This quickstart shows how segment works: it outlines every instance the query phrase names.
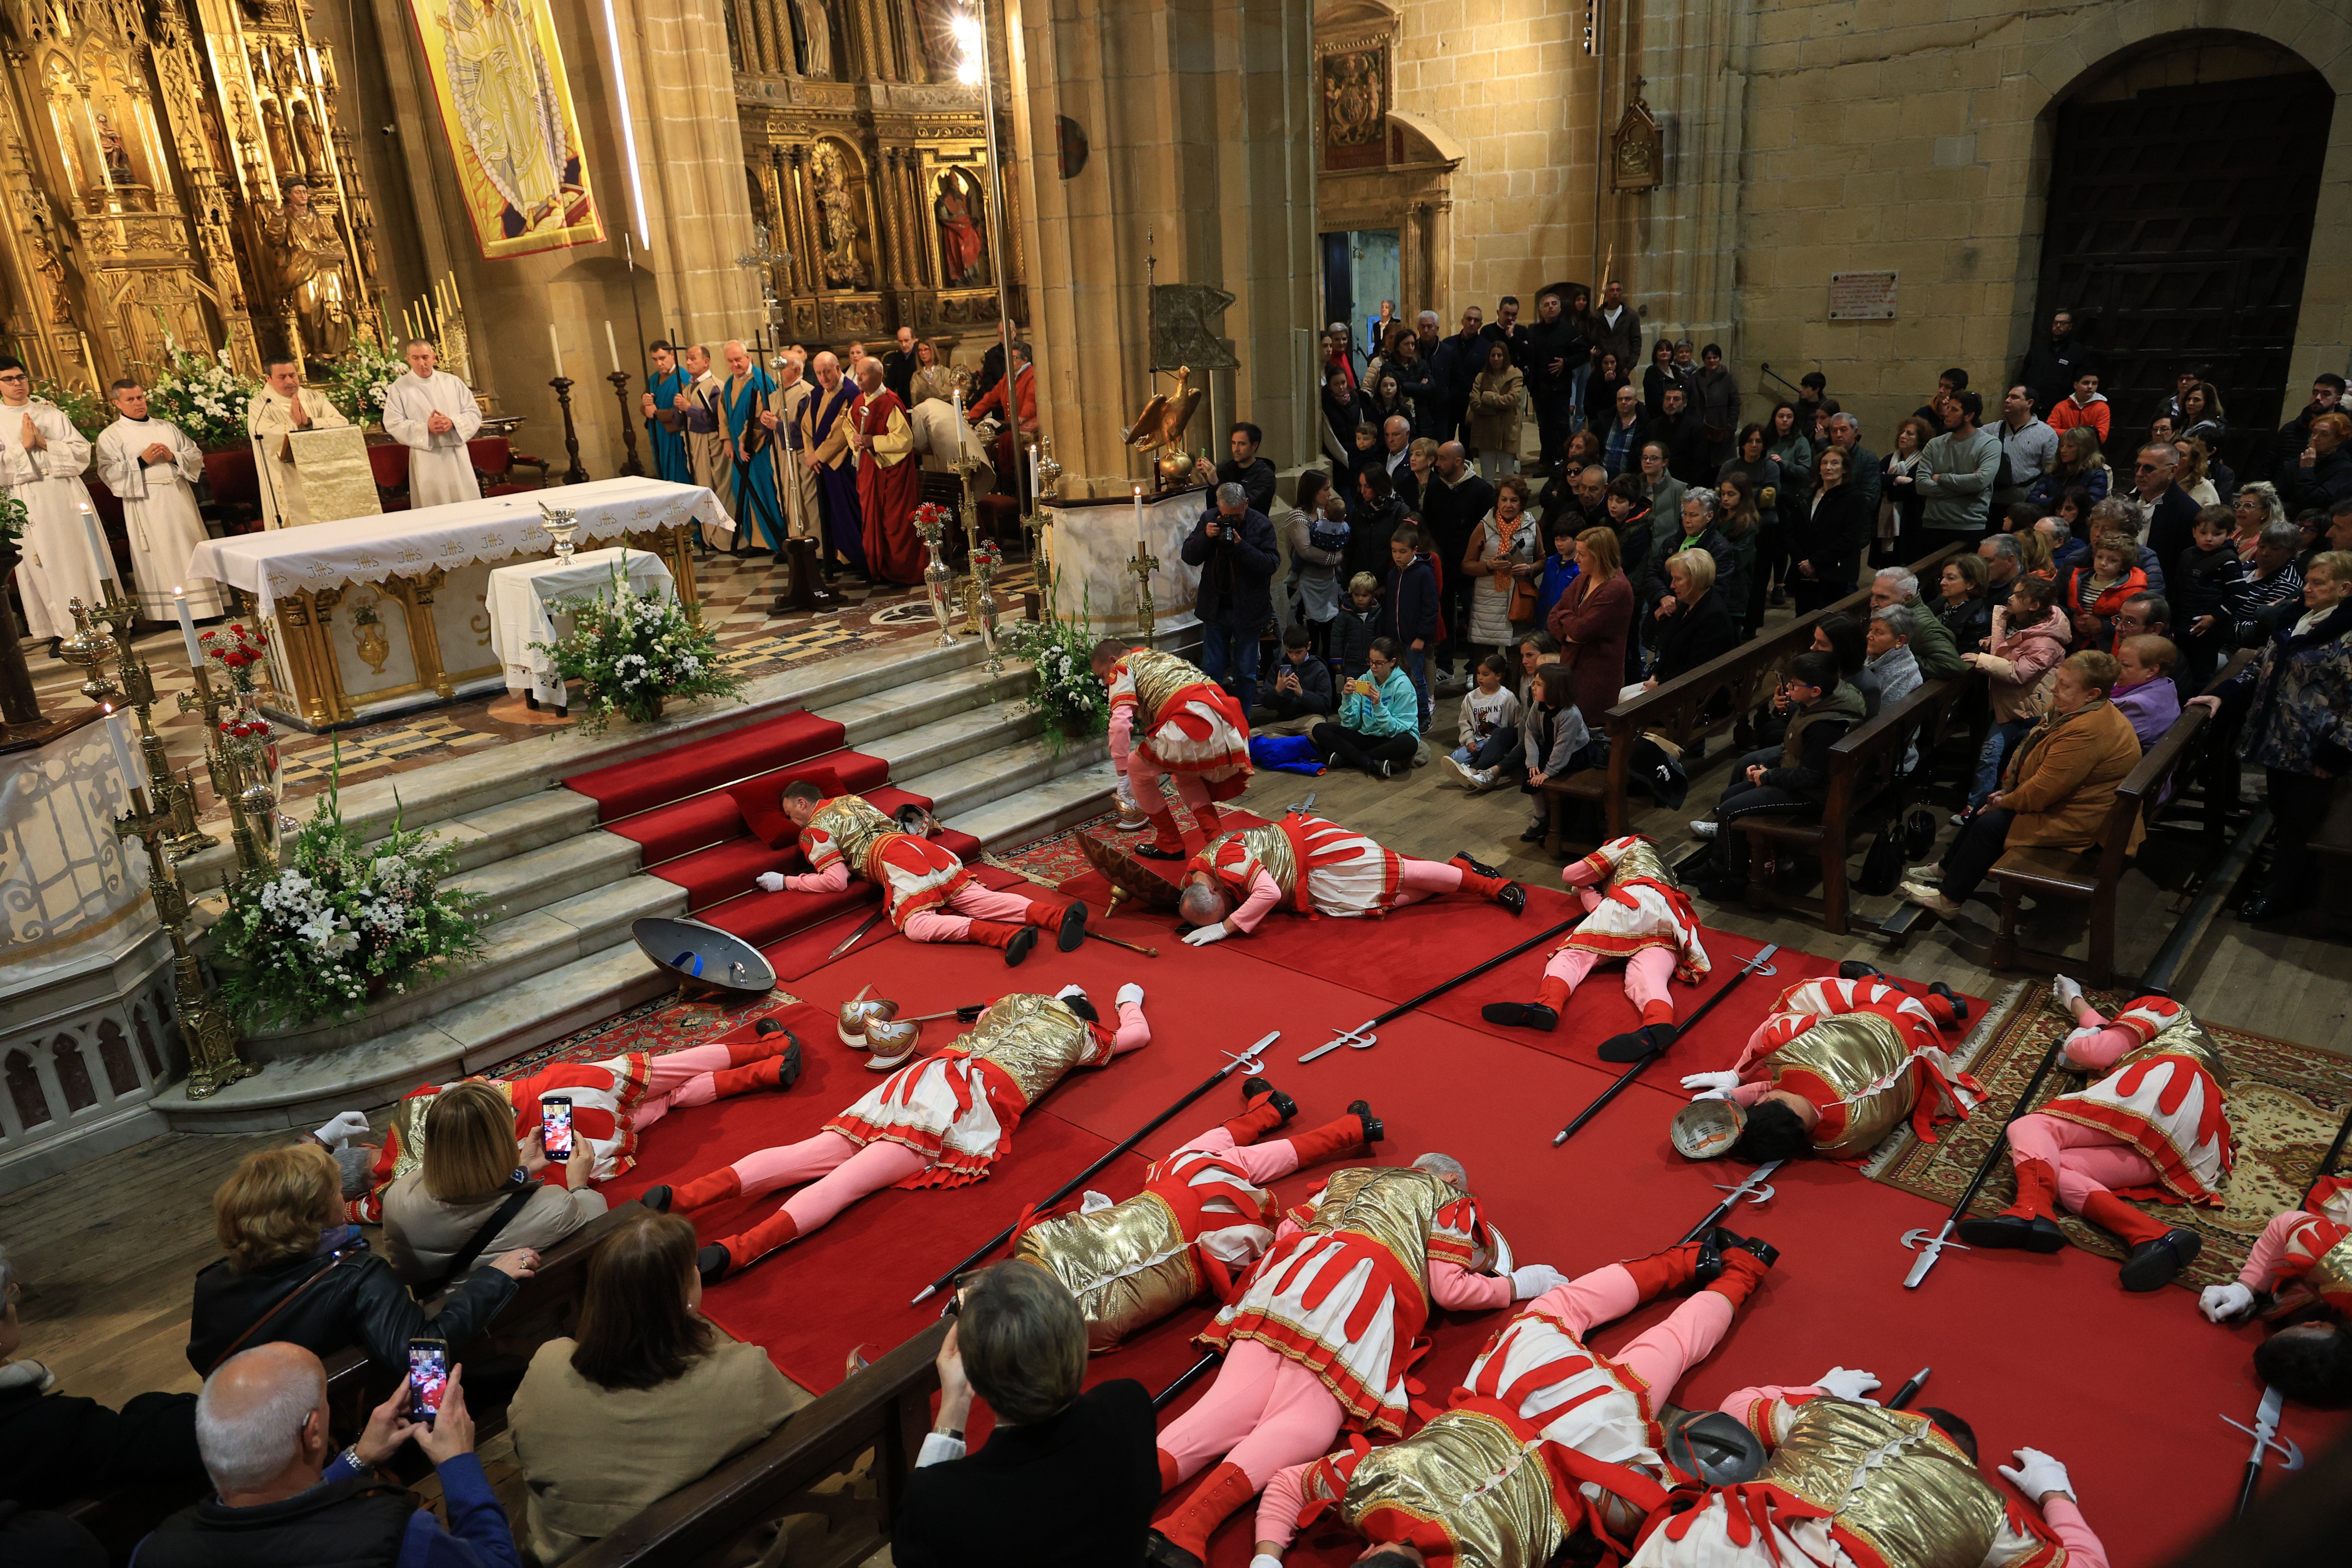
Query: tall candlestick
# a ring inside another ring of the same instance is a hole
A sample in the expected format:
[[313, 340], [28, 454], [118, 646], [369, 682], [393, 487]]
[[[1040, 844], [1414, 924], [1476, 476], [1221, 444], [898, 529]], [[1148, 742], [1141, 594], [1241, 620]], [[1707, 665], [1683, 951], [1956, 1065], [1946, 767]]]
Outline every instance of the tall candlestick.
[[1029, 480], [1029, 492], [1033, 509], [1038, 490], [1038, 448], [1034, 440], [1027, 447]]
[[116, 763], [121, 773], [127, 793], [142, 787], [144, 776], [135, 762], [133, 753], [122, 727], [121, 716], [110, 703], [102, 706], [105, 726], [115, 754]]
[[551, 353], [554, 363], [554, 373], [556, 377], [560, 378], [564, 374], [562, 361], [560, 343], [555, 324], [551, 321], [549, 324], [549, 330]]
[[611, 321], [607, 319], [604, 323], [614, 374], [623, 374], [623, 369]]
[[110, 553], [106, 547], [93, 510], [88, 502], [77, 503], [85, 530], [88, 542], [100, 578], [116, 578], [117, 574]]
[[963, 419], [963, 408], [962, 393], [961, 388], [956, 388], [953, 394], [953, 405], [957, 421], [961, 428]]
[[192, 670], [203, 668], [203, 657], [184, 587], [175, 584], [173, 589], [176, 616]]
[[1149, 544], [1144, 520], [1142, 499], [1142, 487], [1139, 483], [1133, 487], [1133, 506], [1139, 549], [1147, 549]]

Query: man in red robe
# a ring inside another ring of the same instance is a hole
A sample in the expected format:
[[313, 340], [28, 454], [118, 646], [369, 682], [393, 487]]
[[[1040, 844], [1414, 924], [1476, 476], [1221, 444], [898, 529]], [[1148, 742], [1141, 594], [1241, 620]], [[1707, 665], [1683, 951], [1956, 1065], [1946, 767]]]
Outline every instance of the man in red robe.
[[866, 357], [854, 367], [863, 393], [849, 441], [857, 453], [856, 485], [867, 571], [878, 580], [908, 585], [921, 582], [925, 557], [911, 520], [920, 499], [919, 465], [912, 460], [912, 435], [903, 402], [885, 385], [880, 361]]
[[1016, 340], [1010, 348], [1010, 373], [966, 412], [975, 425], [992, 412], [1003, 425], [994, 440], [995, 468], [1007, 493], [1021, 496], [1026, 482], [1021, 447], [1036, 437], [1039, 427], [1034, 375], [1027, 345]]

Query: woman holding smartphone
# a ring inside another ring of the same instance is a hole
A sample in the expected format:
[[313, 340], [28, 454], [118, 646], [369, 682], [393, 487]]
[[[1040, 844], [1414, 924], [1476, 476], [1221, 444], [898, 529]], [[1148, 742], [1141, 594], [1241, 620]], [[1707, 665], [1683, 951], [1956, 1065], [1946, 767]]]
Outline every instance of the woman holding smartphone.
[[558, 1182], [540, 1180], [551, 1168], [543, 1125], [516, 1141], [514, 1109], [499, 1089], [483, 1079], [467, 1079], [440, 1092], [425, 1117], [424, 1155], [419, 1166], [394, 1182], [383, 1195], [383, 1222], [388, 1258], [400, 1279], [421, 1291], [457, 1282], [502, 1255], [523, 1248], [545, 1249], [605, 1211], [606, 1200], [588, 1186], [595, 1158], [587, 1140], [572, 1135]]

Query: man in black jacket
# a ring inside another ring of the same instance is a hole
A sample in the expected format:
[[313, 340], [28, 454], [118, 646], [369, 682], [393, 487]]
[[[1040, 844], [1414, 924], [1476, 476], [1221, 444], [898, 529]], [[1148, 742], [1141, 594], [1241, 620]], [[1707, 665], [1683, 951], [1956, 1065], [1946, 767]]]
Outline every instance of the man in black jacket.
[[1218, 483], [1238, 483], [1243, 487], [1249, 507], [1270, 518], [1276, 489], [1277, 474], [1275, 465], [1258, 455], [1263, 437], [1262, 428], [1252, 423], [1238, 422], [1228, 427], [1229, 457], [1217, 467]]
[[2017, 379], [2032, 391], [2037, 409], [2049, 410], [2071, 395], [2076, 378], [2097, 367], [2092, 354], [2075, 335], [2074, 316], [2070, 310], [2061, 310], [2053, 314], [2047, 337], [2029, 349], [2023, 358]]
[[897, 331], [895, 347], [881, 357], [886, 386], [898, 396], [902, 405], [911, 407], [911, 380], [916, 367], [916, 340], [913, 329], [902, 325]]
[[1559, 462], [1575, 425], [1574, 385], [1578, 371], [1591, 363], [1592, 345], [1566, 318], [1559, 293], [1549, 290], [1538, 299], [1538, 321], [1529, 332], [1525, 374], [1538, 427], [1541, 460], [1548, 464]]
[[2177, 562], [2190, 544], [2199, 505], [2176, 481], [2179, 455], [2168, 442], [2142, 447], [2133, 463], [2133, 481], [2137, 494], [2123, 498], [2142, 521], [2141, 537], [2160, 564]]
[[[1514, 365], [1524, 372], [1528, 369], [1531, 335], [1529, 328], [1519, 322], [1520, 301], [1516, 295], [1504, 295], [1498, 302], [1497, 319], [1483, 328], [1480, 336], [1486, 342], [1501, 341], [1506, 343]], [[1478, 369], [1485, 369], [1485, 357], [1482, 350]]]
[[1711, 483], [1715, 475], [1708, 462], [1709, 447], [1706, 428], [1696, 413], [1687, 407], [1685, 389], [1678, 385], [1668, 388], [1663, 395], [1663, 413], [1652, 421], [1646, 438], [1661, 442], [1667, 452], [1669, 473], [1689, 487], [1706, 487]]
[[1431, 381], [1436, 416], [1424, 432], [1444, 442], [1463, 437], [1472, 382], [1485, 366], [1486, 345], [1481, 335], [1483, 310], [1475, 305], [1465, 310], [1460, 319], [1460, 331], [1437, 344], [1432, 354]]
[[1213, 501], [1181, 545], [1181, 560], [1202, 572], [1195, 607], [1202, 630], [1201, 670], [1234, 694], [1245, 714], [1255, 702], [1260, 638], [1273, 618], [1271, 584], [1279, 563], [1276, 536], [1267, 515], [1251, 505], [1242, 484], [1228, 481], [1216, 487]]
[[[2251, 467], [2247, 479], [2262, 478], [2278, 481], [2284, 469], [2293, 470], [2309, 442], [2311, 422], [2323, 414], [2339, 411], [2347, 386], [2346, 379], [2328, 372], [2315, 377], [2310, 403], [2294, 417], [2281, 426], [2258, 461]], [[2283, 477], [2292, 480], [2300, 477], [2290, 471]]]
[[1475, 580], [1462, 569], [1473, 532], [1495, 508], [1496, 486], [1476, 473], [1468, 462], [1466, 449], [1458, 442], [1448, 441], [1440, 447], [1420, 499], [1420, 510], [1442, 584], [1441, 606], [1446, 637], [1438, 645], [1433, 694], [1452, 694], [1456, 639], [1465, 639]]

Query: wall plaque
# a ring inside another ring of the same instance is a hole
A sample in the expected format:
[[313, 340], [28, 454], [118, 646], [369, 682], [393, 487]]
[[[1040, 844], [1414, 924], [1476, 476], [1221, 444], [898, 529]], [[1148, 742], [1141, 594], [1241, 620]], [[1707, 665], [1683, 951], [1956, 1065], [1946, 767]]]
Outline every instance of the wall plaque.
[[1829, 317], [1830, 321], [1853, 320], [1890, 320], [1895, 318], [1898, 272], [1850, 272], [1832, 274]]

